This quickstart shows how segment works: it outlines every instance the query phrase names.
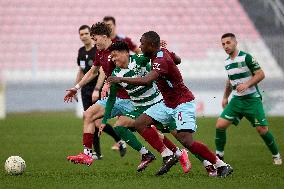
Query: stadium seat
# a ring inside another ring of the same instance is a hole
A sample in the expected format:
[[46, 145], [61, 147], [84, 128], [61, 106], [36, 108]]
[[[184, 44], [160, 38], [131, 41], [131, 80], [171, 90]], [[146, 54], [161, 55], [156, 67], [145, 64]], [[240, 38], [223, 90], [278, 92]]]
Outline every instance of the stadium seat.
[[[103, 1], [95, 0], [88, 2], [88, 8], [83, 1], [72, 0], [59, 2], [55, 0], [44, 1], [30, 0], [24, 1], [16, 0], [11, 1], [1, 1], [0, 5], [1, 25], [0, 35], [1, 51], [4, 55], [0, 56], [1, 70], [24, 69], [28, 71], [33, 69], [34, 63], [39, 71], [70, 70], [74, 69], [78, 49], [82, 45], [79, 39], [77, 31], [79, 26], [85, 24], [92, 24], [100, 20], [107, 15], [113, 15], [117, 20], [117, 27], [118, 33], [122, 33], [131, 37], [137, 44], [144, 31], [155, 30], [160, 34], [162, 38], [168, 41], [168, 48], [174, 51], [181, 56], [183, 60], [191, 62], [202, 62], [206, 65], [213, 62], [222, 62], [224, 58], [219, 56], [221, 47], [220, 42], [220, 36], [225, 32], [234, 32], [238, 37], [240, 43], [245, 43], [248, 51], [255, 52], [260, 48], [263, 55], [259, 61], [260, 63], [270, 59], [269, 64], [265, 65], [270, 70], [277, 70], [278, 66], [268, 49], [264, 44], [261, 37], [248, 17], [241, 5], [237, 0], [231, 0], [229, 5], [226, 0], [183, 0], [177, 1], [149, 0], [139, 1], [127, 0], [121, 1], [117, 0]], [[222, 64], [207, 67], [215, 77], [220, 77], [219, 70], [223, 69]], [[190, 65], [181, 65], [181, 67], [187, 68]], [[195, 69], [200, 70], [198, 66], [190, 69]], [[37, 57], [32, 61], [32, 56]], [[32, 54], [37, 52], [37, 56]], [[187, 77], [186, 72], [183, 76]]]

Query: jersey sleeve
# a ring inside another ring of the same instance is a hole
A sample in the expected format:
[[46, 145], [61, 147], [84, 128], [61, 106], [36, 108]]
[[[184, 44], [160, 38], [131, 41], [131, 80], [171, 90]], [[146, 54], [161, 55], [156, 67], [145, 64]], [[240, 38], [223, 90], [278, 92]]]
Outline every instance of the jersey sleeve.
[[253, 73], [258, 70], [262, 68], [260, 66], [256, 59], [249, 54], [247, 54], [245, 60], [246, 63], [251, 72]]
[[180, 62], [177, 62], [176, 58], [176, 54], [174, 52], [167, 50], [169, 49], [163, 48], [162, 48], [165, 52], [169, 54], [170, 58], [173, 60], [176, 65], [180, 64]]
[[105, 113], [103, 117], [102, 124], [106, 124], [108, 119], [112, 118], [111, 117], [111, 113], [113, 108], [116, 101], [116, 94], [118, 90], [118, 84], [112, 84], [110, 88], [110, 93], [108, 97], [105, 109]]
[[167, 75], [168, 71], [168, 64], [164, 62], [164, 64], [162, 60], [163, 59], [155, 59], [152, 64], [152, 70], [156, 71], [159, 75], [159, 76], [163, 76]]

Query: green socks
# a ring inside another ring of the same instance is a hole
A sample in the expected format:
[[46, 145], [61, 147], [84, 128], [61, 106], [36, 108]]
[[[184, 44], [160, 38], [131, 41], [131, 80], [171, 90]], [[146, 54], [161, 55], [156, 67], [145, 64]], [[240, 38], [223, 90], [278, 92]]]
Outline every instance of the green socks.
[[115, 127], [114, 128], [115, 132], [130, 146], [134, 149], [139, 152], [142, 147], [143, 147], [141, 143], [137, 140], [136, 136], [127, 128], [122, 126], [117, 126]]
[[268, 133], [267, 131], [264, 135], [260, 135], [264, 141], [266, 145], [269, 149], [271, 151], [272, 155], [277, 155], [278, 153], [278, 149], [275, 141], [273, 136], [269, 130]]
[[217, 127], [216, 132], [215, 141], [216, 149], [217, 151], [222, 152], [224, 151], [224, 149], [226, 142], [226, 130], [224, 129], [218, 129]]

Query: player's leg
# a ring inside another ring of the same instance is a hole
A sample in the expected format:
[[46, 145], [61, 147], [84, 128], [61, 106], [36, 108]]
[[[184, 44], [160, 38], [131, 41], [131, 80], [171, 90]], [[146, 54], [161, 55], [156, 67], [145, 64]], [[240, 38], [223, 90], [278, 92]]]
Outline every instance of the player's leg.
[[277, 165], [281, 165], [282, 164], [282, 160], [278, 149], [277, 144], [273, 135], [269, 130], [268, 127], [268, 122], [265, 116], [265, 112], [264, 111], [262, 102], [260, 98], [254, 98], [252, 99], [247, 99], [246, 98], [245, 103], [250, 104], [249, 108], [246, 109], [245, 113], [245, 117], [251, 122], [252, 126], [256, 127], [256, 131], [258, 132], [261, 137], [272, 154], [273, 162], [273, 164]]
[[[124, 99], [116, 98], [116, 104], [115, 102], [114, 107], [112, 111], [112, 115], [113, 117], [116, 116], [125, 115], [125, 114], [133, 111], [134, 109], [133, 103], [132, 103], [130, 99]], [[120, 151], [122, 150], [121, 146], [122, 147], [120, 143], [118, 142], [112, 146], [112, 149], [115, 150], [120, 150]], [[125, 145], [122, 145], [126, 147], [126, 145], [124, 141], [123, 141]]]
[[[205, 169], [208, 174], [208, 176], [213, 177], [217, 176], [217, 171], [213, 165], [212, 163], [211, 163], [207, 160], [203, 158], [199, 155], [197, 154], [193, 154], [203, 165]], [[176, 125], [174, 129], [171, 129], [171, 134], [176, 138], [177, 138], [176, 134], [177, 135], [176, 127]]]
[[171, 119], [166, 110], [168, 107], [165, 106], [164, 102], [159, 102], [148, 109], [136, 119], [134, 125], [136, 129], [143, 138], [154, 148], [159, 152], [160, 152], [163, 158], [163, 164], [162, 166], [156, 174], [157, 175], [161, 175], [169, 171], [171, 167], [177, 163], [179, 159], [178, 158], [171, 150], [167, 148], [163, 142], [159, 137], [159, 135], [154, 128], [150, 126], [158, 122], [159, 122], [166, 125], [166, 124], [170, 123]]
[[232, 121], [230, 121], [221, 117], [220, 116], [217, 120], [216, 125], [215, 143], [216, 149], [216, 154], [219, 158], [223, 160], [224, 154], [224, 150], [226, 142], [226, 130], [232, 123]]
[[103, 156], [102, 156], [100, 144], [99, 131], [99, 130], [96, 126], [94, 133], [93, 146], [95, 153], [98, 158], [98, 159], [102, 159]]
[[162, 166], [156, 174], [157, 175], [161, 175], [168, 172], [172, 166], [176, 164], [178, 160], [178, 159], [173, 153], [170, 149], [168, 149], [160, 138], [159, 135], [156, 130], [150, 126], [154, 124], [154, 120], [149, 116], [148, 115], [143, 113], [135, 120], [134, 125], [135, 128], [140, 135], [155, 149], [160, 153], [163, 158], [163, 164]]
[[282, 159], [280, 154], [275, 140], [273, 135], [269, 130], [267, 126], [257, 126], [256, 128], [257, 132], [258, 132], [268, 148], [272, 154], [273, 162], [274, 165], [281, 165], [282, 163]]
[[[116, 133], [111, 125], [107, 124], [106, 125], [103, 131], [109, 135], [114, 139], [118, 146], [118, 150], [123, 153], [123, 148], [121, 148], [121, 145], [126, 145], [124, 144], [120, 143], [121, 139]], [[100, 107], [99, 111], [101, 111], [99, 115], [100, 116], [94, 119], [96, 119], [100, 118], [104, 115], [106, 103], [107, 101], [107, 99], [102, 99], [104, 100], [100, 100], [95, 104], [98, 104]], [[119, 110], [116, 110], [116, 108], [113, 109], [115, 109], [112, 113], [112, 115], [113, 117], [119, 114]]]
[[228, 105], [225, 108], [218, 119], [217, 118], [216, 127], [215, 142], [216, 150], [216, 154], [218, 157], [219, 158], [223, 160], [224, 158], [224, 151], [226, 143], [226, 130], [231, 124], [238, 125], [242, 117], [241, 112], [243, 111], [238, 107], [242, 107], [242, 103], [240, 100], [233, 98], [232, 98]]
[[217, 171], [215, 167], [214, 167], [212, 163], [211, 163], [207, 160], [206, 160], [200, 156], [196, 154], [193, 154], [203, 165], [208, 175], [208, 176], [212, 177], [216, 177], [217, 175]]
[[67, 159], [72, 162], [75, 163], [85, 164], [89, 166], [91, 165], [93, 161], [97, 158], [93, 153], [92, 150], [92, 146], [94, 138], [95, 122], [95, 120], [102, 116], [100, 112], [104, 112], [104, 107], [101, 106], [96, 103], [88, 108], [84, 113], [83, 116], [84, 123], [83, 132], [83, 144], [84, 148], [83, 153], [79, 153], [78, 155], [74, 156], [68, 156]]
[[[84, 111], [86, 111], [89, 107], [93, 105], [95, 103], [92, 100], [92, 94], [94, 87], [95, 86], [91, 86], [91, 87], [87, 85], [87, 86], [82, 87], [81, 92], [82, 102]], [[100, 144], [100, 139], [98, 135], [99, 129], [97, 128], [95, 128], [93, 143], [94, 150], [97, 157], [100, 159], [102, 158]]]
[[173, 136], [173, 134], [171, 131], [175, 130], [176, 128], [175, 122], [173, 121], [167, 125], [163, 125], [159, 123], [157, 124], [155, 125], [157, 126], [152, 125], [152, 127], [158, 130], [159, 130], [158, 133], [159, 135], [166, 147], [170, 149], [178, 158], [183, 169], [184, 173], [186, 173], [190, 172], [191, 167], [191, 163], [188, 156], [187, 151], [186, 149], [179, 149], [170, 139], [166, 137], [163, 133], [171, 133]]
[[134, 130], [133, 124], [135, 121], [136, 120], [129, 118], [131, 117], [124, 116], [120, 116], [118, 120], [116, 122], [114, 126], [114, 129], [117, 133], [128, 145], [141, 154], [142, 158], [142, 159], [137, 169], [138, 172], [143, 171], [152, 161], [156, 159], [154, 155], [144, 146], [141, 143], [130, 129]]
[[[171, 147], [166, 144], [168, 143], [164, 140], [165, 145], [170, 149], [179, 157], [180, 163], [182, 166], [185, 173], [189, 172], [191, 167], [187, 165], [191, 165], [186, 149], [178, 150], [182, 152], [181, 156], [179, 156], [180, 154], [177, 149], [176, 153], [173, 149], [174, 147], [171, 148]], [[192, 154], [202, 163], [203, 163], [205, 169], [209, 176], [213, 176], [211, 177], [217, 176], [217, 171], [213, 165], [208, 161], [196, 154]], [[169, 123], [170, 124], [165, 125], [157, 124], [157, 129], [164, 133], [171, 133], [176, 139], [176, 133], [177, 135], [176, 128], [176, 124], [174, 120]], [[178, 149], [177, 146], [176, 148]], [[166, 140], [166, 137], [165, 138]]]
[[[106, 125], [103, 130], [106, 134], [107, 132], [105, 131], [107, 128], [108, 132], [108, 133], [112, 133], [113, 138], [115, 141], [118, 147], [118, 151], [119, 151], [121, 157], [125, 156], [126, 152], [126, 144], [124, 140], [118, 135], [111, 125], [112, 124], [106, 124]], [[99, 128], [102, 122], [102, 118], [95, 120], [95, 125], [96, 129], [100, 129]], [[115, 118], [112, 118], [116, 121], [117, 120], [116, 116]], [[109, 128], [110, 126], [111, 128], [111, 129]]]
[[[95, 158], [94, 156], [93, 158], [92, 147], [93, 142], [94, 138], [94, 136], [95, 122], [94, 124], [95, 119], [99, 117], [100, 108], [102, 108], [99, 105], [95, 104], [91, 106], [84, 112], [83, 117], [84, 122], [83, 133], [83, 144], [84, 148], [83, 153], [79, 153], [78, 155], [72, 156], [68, 156], [67, 159], [68, 160], [74, 163], [86, 164], [86, 165], [90, 166], [94, 160]], [[104, 110], [103, 107], [102, 110]]]
[[228, 175], [232, 172], [232, 168], [228, 165], [218, 158], [216, 156], [212, 151], [210, 151], [206, 145], [200, 142], [196, 141], [193, 140], [193, 134], [196, 130], [195, 109], [195, 103], [193, 102], [188, 102], [180, 105], [176, 108], [175, 108], [171, 114], [172, 114], [174, 119], [175, 119], [177, 128], [176, 138], [180, 141], [180, 143], [188, 149], [191, 153], [196, 154], [212, 163], [217, 168], [218, 176], [224, 177]]

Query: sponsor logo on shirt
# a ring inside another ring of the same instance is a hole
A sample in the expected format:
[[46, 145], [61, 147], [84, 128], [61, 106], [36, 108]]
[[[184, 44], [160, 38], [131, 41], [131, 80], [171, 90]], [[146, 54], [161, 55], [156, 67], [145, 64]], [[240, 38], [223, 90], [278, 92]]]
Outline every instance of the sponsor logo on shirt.
[[160, 70], [160, 63], [153, 63], [153, 69]]

